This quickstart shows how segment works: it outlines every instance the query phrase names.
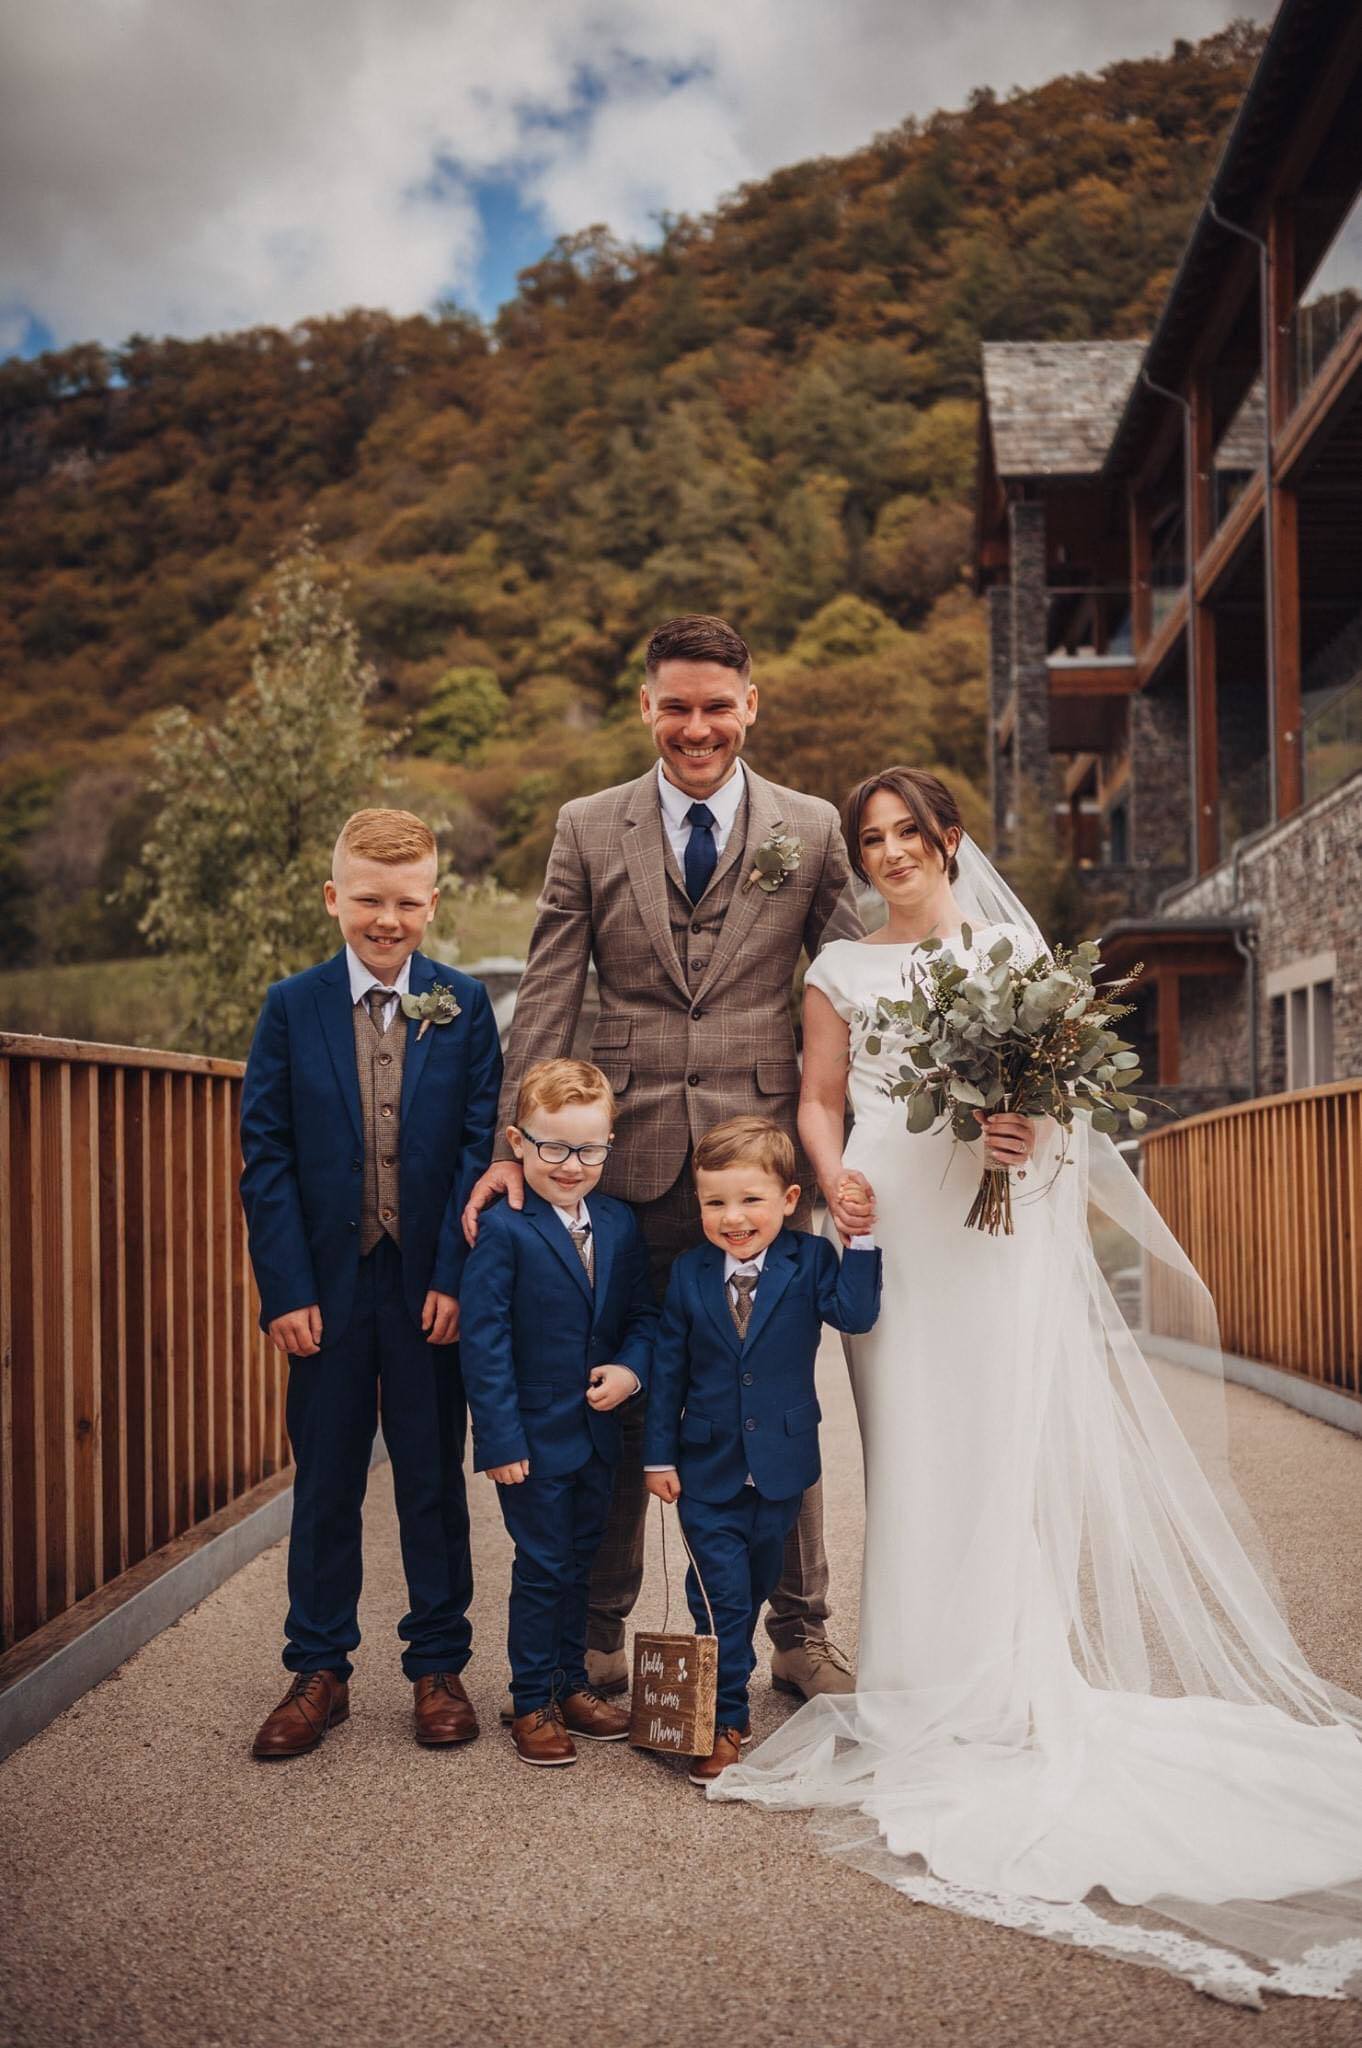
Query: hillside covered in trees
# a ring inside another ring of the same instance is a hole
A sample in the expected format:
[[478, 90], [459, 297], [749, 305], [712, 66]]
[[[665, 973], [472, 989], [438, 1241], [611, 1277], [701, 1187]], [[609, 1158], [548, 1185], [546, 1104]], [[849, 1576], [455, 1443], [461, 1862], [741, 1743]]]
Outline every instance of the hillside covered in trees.
[[905, 755], [961, 781], [982, 829], [983, 622], [966, 584], [981, 338], [1096, 338], [1147, 332], [1259, 44], [1243, 25], [1173, 53], [908, 123], [846, 159], [804, 162], [737, 193], [708, 220], [670, 220], [656, 249], [623, 248], [598, 229], [564, 241], [534, 267], [490, 329], [454, 308], [413, 319], [360, 310], [293, 329], [71, 349], [0, 367], [0, 891], [9, 912], [9, 958], [96, 958], [136, 945], [135, 905], [109, 903], [149, 824], [144, 779], [151, 720], [171, 704], [213, 712], [248, 682], [253, 598], [274, 554], [309, 524], [338, 576], [379, 679], [370, 716], [398, 731], [399, 793], [447, 820], [446, 850], [457, 869], [532, 887], [561, 798], [635, 772], [649, 754], [634, 702], [644, 637], [658, 617], [688, 608], [724, 612], [757, 648], [763, 704], [751, 756], [768, 774], [832, 796], [881, 759]]

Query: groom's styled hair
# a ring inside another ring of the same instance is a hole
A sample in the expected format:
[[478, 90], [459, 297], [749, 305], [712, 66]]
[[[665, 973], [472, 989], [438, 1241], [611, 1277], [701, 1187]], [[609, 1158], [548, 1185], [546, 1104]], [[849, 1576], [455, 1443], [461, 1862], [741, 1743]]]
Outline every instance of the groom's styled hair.
[[751, 652], [739, 634], [720, 617], [709, 615], [683, 615], [665, 621], [652, 632], [645, 653], [645, 669], [650, 686], [661, 664], [670, 660], [699, 663], [711, 663], [732, 669], [746, 682], [751, 672]]

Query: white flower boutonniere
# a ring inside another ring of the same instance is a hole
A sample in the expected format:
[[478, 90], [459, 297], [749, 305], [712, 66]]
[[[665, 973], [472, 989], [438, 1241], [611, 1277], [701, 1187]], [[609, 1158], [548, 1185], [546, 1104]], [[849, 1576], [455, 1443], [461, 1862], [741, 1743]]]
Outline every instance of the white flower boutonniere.
[[404, 994], [400, 1000], [402, 1012], [408, 1018], [421, 1020], [416, 1036], [418, 1044], [432, 1025], [447, 1025], [461, 1014], [461, 1007], [448, 984], [438, 983], [425, 994]]
[[790, 874], [798, 870], [802, 857], [802, 841], [777, 829], [756, 849], [753, 867], [744, 885], [745, 892], [755, 886], [767, 894], [774, 894]]

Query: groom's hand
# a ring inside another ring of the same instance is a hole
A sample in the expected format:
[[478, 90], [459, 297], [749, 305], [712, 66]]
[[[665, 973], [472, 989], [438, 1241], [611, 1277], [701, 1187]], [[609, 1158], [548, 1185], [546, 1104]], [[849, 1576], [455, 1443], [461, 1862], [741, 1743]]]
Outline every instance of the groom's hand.
[[267, 1328], [270, 1341], [278, 1351], [286, 1355], [308, 1357], [320, 1351], [323, 1325], [319, 1306], [314, 1304], [271, 1319]]
[[502, 1161], [493, 1163], [474, 1185], [461, 1219], [465, 1238], [471, 1248], [477, 1241], [479, 1212], [504, 1194], [513, 1209], [521, 1210], [524, 1198], [524, 1178], [522, 1166], [516, 1161]]

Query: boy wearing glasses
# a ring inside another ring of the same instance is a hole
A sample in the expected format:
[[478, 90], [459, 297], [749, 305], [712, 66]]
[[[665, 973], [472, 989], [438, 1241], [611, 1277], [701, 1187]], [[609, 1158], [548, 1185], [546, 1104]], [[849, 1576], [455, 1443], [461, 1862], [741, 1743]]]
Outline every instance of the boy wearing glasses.
[[507, 1140], [525, 1170], [524, 1209], [500, 1203], [484, 1217], [460, 1287], [463, 1377], [474, 1429], [474, 1466], [496, 1481], [505, 1523], [515, 1545], [508, 1628], [515, 1749], [523, 1762], [544, 1767], [576, 1762], [575, 1736], [614, 1742], [628, 1737], [628, 1715], [591, 1687], [584, 1668], [589, 1575], [608, 1517], [620, 1433], [616, 1410], [646, 1387], [657, 1318], [644, 1239], [627, 1204], [595, 1193], [613, 1141], [616, 1106], [611, 1086], [599, 1068], [573, 1059], [555, 1059], [532, 1067], [522, 1082]]

